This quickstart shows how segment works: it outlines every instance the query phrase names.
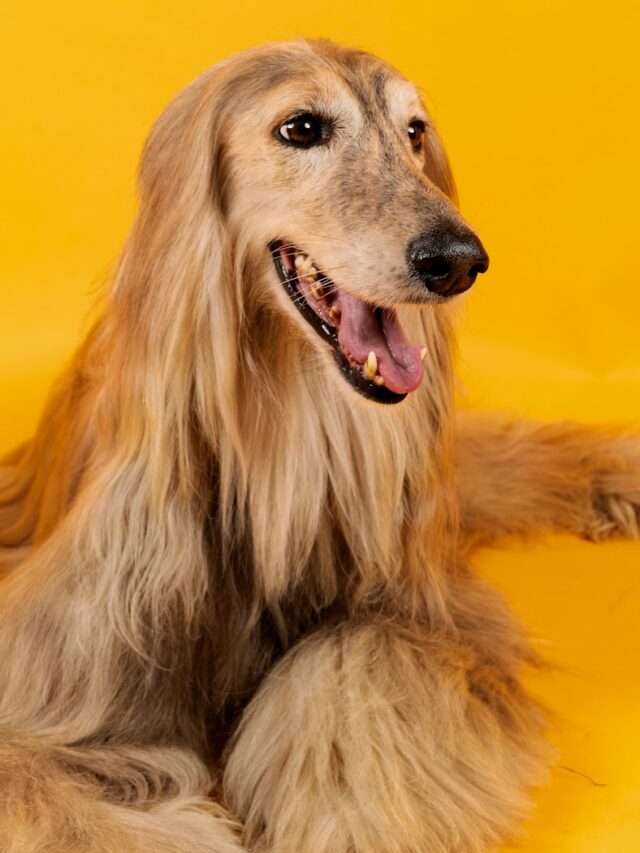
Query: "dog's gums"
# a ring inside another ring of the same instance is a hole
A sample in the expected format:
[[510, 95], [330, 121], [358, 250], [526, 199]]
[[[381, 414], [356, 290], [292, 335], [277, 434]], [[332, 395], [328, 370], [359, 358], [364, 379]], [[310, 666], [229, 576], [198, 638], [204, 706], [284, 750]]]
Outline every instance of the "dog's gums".
[[316, 267], [309, 257], [290, 243], [273, 241], [270, 246], [275, 265], [281, 280], [294, 305], [319, 335], [332, 346], [335, 359], [343, 375], [359, 393], [379, 403], [397, 403], [419, 387], [423, 377], [422, 361], [427, 349], [408, 343], [394, 310], [372, 306], [336, 284]]

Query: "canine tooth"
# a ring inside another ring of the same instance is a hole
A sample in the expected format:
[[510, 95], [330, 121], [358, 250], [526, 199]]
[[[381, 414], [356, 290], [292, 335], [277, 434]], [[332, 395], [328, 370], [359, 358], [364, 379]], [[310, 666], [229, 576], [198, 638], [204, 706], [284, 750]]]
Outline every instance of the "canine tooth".
[[425, 347], [423, 347], [420, 352], [420, 357], [423, 362], [427, 354], [427, 348]]
[[382, 387], [385, 383], [384, 377], [380, 374], [376, 374], [373, 378], [373, 382], [377, 385]]
[[376, 376], [377, 372], [377, 359], [374, 351], [370, 351], [367, 360], [363, 366], [363, 370], [364, 374], [367, 378], [372, 379]]
[[305, 278], [315, 281], [318, 272], [308, 256], [302, 255], [297, 255], [294, 262], [297, 272]]
[[335, 307], [331, 306], [328, 310], [328, 312], [329, 316], [333, 319], [337, 319], [339, 317], [339, 313]]

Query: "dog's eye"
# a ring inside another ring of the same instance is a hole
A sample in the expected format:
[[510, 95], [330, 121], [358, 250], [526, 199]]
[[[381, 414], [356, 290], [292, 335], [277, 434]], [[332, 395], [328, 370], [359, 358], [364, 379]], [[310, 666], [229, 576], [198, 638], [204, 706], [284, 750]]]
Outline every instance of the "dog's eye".
[[420, 120], [413, 120], [408, 127], [408, 135], [412, 146], [414, 150], [419, 150], [422, 145], [423, 138], [425, 131], [425, 123]]
[[321, 117], [310, 113], [306, 113], [294, 117], [290, 119], [278, 128], [278, 134], [286, 143], [299, 147], [309, 147], [326, 141], [329, 135], [329, 129], [326, 123]]

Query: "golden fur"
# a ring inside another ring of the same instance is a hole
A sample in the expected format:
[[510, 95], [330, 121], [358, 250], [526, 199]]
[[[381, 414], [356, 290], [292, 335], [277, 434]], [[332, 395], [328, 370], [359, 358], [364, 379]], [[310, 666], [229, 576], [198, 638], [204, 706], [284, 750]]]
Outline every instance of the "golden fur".
[[[544, 716], [518, 683], [520, 668], [536, 659], [499, 597], [471, 574], [465, 559], [473, 546], [506, 535], [561, 528], [594, 538], [638, 534], [640, 451], [638, 441], [574, 427], [465, 421], [457, 425], [452, 406], [451, 305], [400, 306], [404, 326], [427, 347], [423, 385], [399, 406], [385, 407], [360, 399], [341, 377], [316, 334], [301, 321], [278, 282], [267, 246], [277, 235], [301, 242], [341, 283], [380, 305], [403, 302], [404, 246], [437, 211], [455, 217], [453, 180], [435, 130], [427, 134], [424, 161], [417, 166], [392, 128], [425, 111], [414, 89], [392, 69], [370, 55], [322, 42], [298, 42], [257, 48], [221, 63], [189, 85], [160, 116], [145, 147], [140, 170], [140, 209], [101, 316], [51, 398], [35, 438], [8, 456], [0, 469], [0, 849], [5, 853], [223, 853], [246, 850], [298, 853], [434, 853], [487, 850], [515, 831], [527, 807], [527, 788], [545, 775]], [[290, 153], [263, 132], [310, 100], [339, 110], [353, 139], [337, 155], [294, 172]]]

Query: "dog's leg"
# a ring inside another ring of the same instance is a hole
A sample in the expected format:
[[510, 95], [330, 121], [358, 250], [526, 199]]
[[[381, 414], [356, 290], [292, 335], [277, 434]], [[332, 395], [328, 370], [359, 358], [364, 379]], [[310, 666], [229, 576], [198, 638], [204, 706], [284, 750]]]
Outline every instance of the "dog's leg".
[[[473, 645], [471, 624], [450, 640], [419, 627], [383, 622], [359, 625], [346, 624], [314, 634], [292, 649], [270, 674], [248, 708], [230, 750], [225, 773], [226, 800], [245, 821], [248, 845], [252, 850], [285, 853], [476, 853], [491, 848], [508, 834], [527, 806], [526, 787], [539, 780], [546, 757], [538, 710], [517, 683], [514, 645], [509, 653], [509, 629], [502, 649], [493, 660]], [[490, 634], [490, 620], [479, 631]]]
[[177, 750], [132, 750], [125, 756], [122, 751], [98, 748], [74, 749], [46, 745], [42, 738], [24, 733], [10, 735], [3, 731], [0, 743], [0, 850], [4, 853], [241, 853], [245, 849], [238, 839], [238, 828], [221, 807], [206, 797], [203, 790], [206, 774], [200, 762], [188, 753]]
[[545, 425], [525, 422], [506, 422], [480, 417], [463, 417], [459, 419], [456, 450], [457, 482], [463, 532], [472, 544], [489, 543], [504, 535], [525, 535], [538, 531], [565, 530], [592, 540], [621, 536], [634, 538], [640, 536], [640, 436], [608, 434], [604, 431], [567, 423]]

